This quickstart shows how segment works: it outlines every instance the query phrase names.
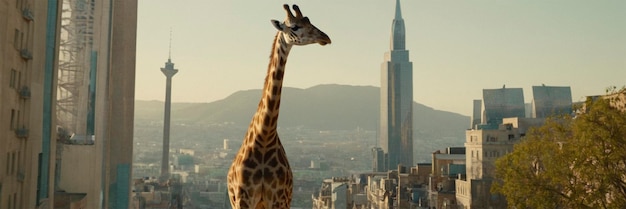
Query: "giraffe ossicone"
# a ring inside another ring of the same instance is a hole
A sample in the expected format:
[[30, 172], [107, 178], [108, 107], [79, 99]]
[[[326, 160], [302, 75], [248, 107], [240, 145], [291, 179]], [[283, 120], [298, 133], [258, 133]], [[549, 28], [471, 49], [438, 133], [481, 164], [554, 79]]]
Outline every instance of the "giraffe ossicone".
[[276, 130], [279, 110], [284, 70], [288, 55], [293, 45], [307, 45], [317, 43], [321, 45], [331, 44], [331, 40], [326, 34], [314, 26], [306, 16], [304, 16], [297, 5], [293, 5], [294, 15], [286, 3], [283, 7], [287, 13], [286, 21], [271, 20], [272, 24], [278, 31], [273, 42], [268, 69], [261, 99], [239, 150], [234, 159], [227, 176], [229, 198], [233, 209], [289, 209], [291, 203], [293, 184], [293, 176], [283, 147]]

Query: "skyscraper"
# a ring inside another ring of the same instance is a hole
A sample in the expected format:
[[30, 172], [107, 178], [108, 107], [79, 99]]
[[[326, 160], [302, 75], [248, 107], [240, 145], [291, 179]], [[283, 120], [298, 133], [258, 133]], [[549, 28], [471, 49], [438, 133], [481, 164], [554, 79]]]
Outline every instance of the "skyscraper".
[[563, 87], [551, 86], [547, 86], [544, 85], [540, 86], [533, 86], [533, 96], [531, 116], [533, 118], [546, 118], [552, 116], [558, 115], [569, 114], [572, 112], [572, 101], [571, 90], [569, 86]]
[[[137, 11], [137, 0], [79, 0], [22, 0], [18, 1], [4, 1], [0, 5], [1, 34], [11, 34], [11, 38], [0, 35], [3, 42], [0, 46], [0, 76], [7, 85], [0, 86], [0, 125], [7, 128], [0, 130], [0, 167], [7, 169], [0, 173], [0, 208], [69, 208], [77, 205], [83, 208], [128, 208], [131, 189], [131, 170], [133, 143], [135, 58]], [[73, 140], [77, 138], [92, 140]]]
[[386, 169], [391, 169], [396, 168], [398, 164], [409, 166], [413, 166], [412, 111], [413, 96], [412, 69], [412, 62], [409, 61], [409, 53], [405, 46], [405, 27], [401, 12], [399, 0], [396, 1], [395, 17], [392, 23], [392, 27], [390, 45], [390, 51], [385, 53], [384, 61], [381, 67], [381, 98], [380, 146], [383, 150], [386, 156]]
[[380, 172], [385, 170], [385, 156], [384, 151], [379, 147], [374, 147], [376, 148], [372, 148], [372, 155], [373, 159], [372, 163], [373, 171], [376, 172]]
[[525, 108], [523, 92], [523, 88], [507, 88], [504, 86], [500, 89], [483, 89], [483, 112], [482, 123], [491, 126], [491, 128], [497, 128], [498, 125], [502, 123], [503, 118], [515, 117], [524, 118], [525, 116]]
[[54, 179], [50, 178], [54, 166], [54, 147], [57, 141], [49, 138], [54, 135], [54, 116], [50, 110], [55, 107], [51, 103], [55, 90], [52, 86], [54, 65], [47, 62], [52, 57], [56, 55], [55, 51], [56, 47], [54, 40], [48, 38], [50, 34], [54, 35], [58, 29], [47, 27], [46, 23], [58, 20], [51, 13], [56, 12], [57, 5], [48, 1], [24, 0], [20, 1], [1, 1], [0, 6], [0, 71], [0, 167], [0, 208], [35, 208], [42, 200], [53, 196], [54, 190], [48, 182]]

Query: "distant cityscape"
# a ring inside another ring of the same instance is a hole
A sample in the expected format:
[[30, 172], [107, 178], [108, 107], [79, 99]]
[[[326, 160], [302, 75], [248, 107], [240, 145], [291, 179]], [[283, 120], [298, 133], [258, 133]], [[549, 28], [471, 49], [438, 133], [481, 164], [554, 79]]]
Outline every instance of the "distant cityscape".
[[[545, 118], [555, 115], [573, 113], [570, 87], [533, 86], [533, 102], [525, 105], [522, 88], [483, 89], [483, 99], [473, 100], [474, 112], [465, 132], [465, 143], [454, 147], [442, 147], [437, 150], [430, 150], [430, 162], [413, 164], [414, 154], [412, 73], [413, 69], [405, 45], [404, 23], [402, 19], [400, 2], [396, 0], [396, 10], [392, 26], [390, 50], [386, 55], [381, 71], [380, 106], [380, 130], [361, 129], [334, 131], [303, 129], [281, 129], [281, 136], [285, 140], [284, 145], [289, 155], [295, 178], [292, 207], [321, 209], [336, 208], [506, 208], [504, 197], [491, 194], [490, 189], [494, 177], [495, 159], [511, 151], [514, 144], [522, 139], [529, 128], [542, 125]], [[187, 207], [210, 208], [230, 208], [226, 190], [225, 175], [234, 155], [238, 149], [239, 139], [224, 139], [221, 149], [214, 146], [220, 142], [218, 138], [213, 137], [210, 141], [179, 142], [175, 147], [206, 147], [202, 149], [180, 148], [170, 152], [172, 159], [169, 172], [185, 186], [177, 194]], [[158, 176], [155, 156], [160, 147], [154, 141], [137, 139], [136, 158], [133, 170], [135, 178], [143, 176]], [[156, 178], [145, 178], [141, 185], [149, 185], [139, 194], [147, 203], [162, 203], [164, 198], [154, 199], [158, 186]], [[207, 134], [230, 135], [226, 132], [243, 133], [245, 127], [227, 123], [211, 125]], [[172, 194], [168, 187], [161, 187], [161, 194]], [[152, 121], [157, 128], [163, 125], [157, 121]], [[137, 132], [150, 127], [136, 127]], [[371, 138], [380, 138], [373, 144]]]
[[[0, 20], [8, 25], [0, 29], [1, 34], [9, 35], [7, 44], [0, 45], [1, 85], [0, 128], [0, 208], [15, 209], [27, 208], [48, 209], [124, 208], [143, 209], [231, 209], [226, 181], [228, 169], [239, 149], [248, 125], [226, 111], [234, 103], [243, 103], [244, 98], [214, 102], [211, 107], [171, 102], [171, 86], [178, 81], [172, 77], [179, 72], [170, 56], [161, 71], [166, 77], [165, 102], [135, 101], [134, 89], [136, 49], [137, 0], [81, 1], [76, 0], [52, 1], [22, 0], [0, 4]], [[332, 112], [317, 112], [298, 115], [316, 114], [316, 118], [310, 118], [311, 125], [280, 123], [278, 128], [294, 177], [292, 208], [337, 209], [507, 208], [505, 197], [490, 190], [495, 181], [495, 160], [513, 151], [514, 145], [522, 141], [531, 128], [542, 126], [549, 117], [574, 114], [577, 103], [573, 101], [570, 86], [532, 85], [532, 100], [526, 104], [522, 88], [505, 86], [482, 90], [482, 97], [466, 103], [474, 106], [471, 117], [420, 109], [413, 96], [413, 64], [410, 60], [400, 2], [396, 0], [391, 30], [390, 50], [385, 53], [381, 68], [380, 95], [369, 92], [352, 96], [363, 99], [350, 107], [337, 111], [349, 113], [363, 124], [329, 127]], [[206, 110], [221, 113], [227, 120], [198, 122]], [[340, 85], [320, 86], [328, 92], [346, 88]], [[442, 128], [425, 131], [423, 123], [434, 123]], [[372, 95], [377, 98], [376, 108], [367, 109]], [[177, 119], [184, 105], [191, 113]], [[301, 100], [282, 107], [305, 106]], [[428, 116], [418, 114], [429, 111]]]

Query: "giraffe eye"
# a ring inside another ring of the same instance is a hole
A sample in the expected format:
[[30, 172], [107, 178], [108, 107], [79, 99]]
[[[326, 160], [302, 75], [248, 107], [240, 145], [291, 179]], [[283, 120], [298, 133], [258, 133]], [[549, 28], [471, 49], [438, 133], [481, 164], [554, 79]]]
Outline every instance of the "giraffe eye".
[[291, 30], [293, 31], [297, 31], [300, 27], [296, 25], [292, 27]]

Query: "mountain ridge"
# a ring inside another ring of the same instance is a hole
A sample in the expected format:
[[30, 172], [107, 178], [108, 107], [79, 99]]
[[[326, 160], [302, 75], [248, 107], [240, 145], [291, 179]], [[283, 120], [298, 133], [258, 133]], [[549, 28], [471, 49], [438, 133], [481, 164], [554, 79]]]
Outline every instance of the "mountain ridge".
[[[279, 127], [301, 127], [318, 130], [352, 130], [358, 127], [368, 130], [377, 130], [379, 119], [380, 87], [370, 86], [358, 86], [335, 84], [321, 84], [304, 89], [289, 87], [283, 87], [281, 102], [281, 108], [278, 123]], [[172, 103], [171, 116], [173, 123], [199, 124], [231, 123], [247, 127], [253, 115], [257, 108], [258, 102], [262, 94], [261, 89], [251, 89], [238, 91], [220, 100], [207, 103]], [[464, 138], [464, 131], [468, 128], [470, 118], [461, 114], [439, 110], [418, 103], [413, 101], [414, 115], [414, 129], [415, 137], [439, 138], [444, 137]], [[137, 100], [135, 104], [135, 122], [150, 121], [163, 121], [163, 102], [153, 100], [149, 101]]]

